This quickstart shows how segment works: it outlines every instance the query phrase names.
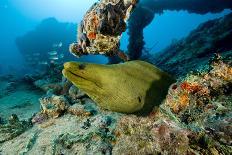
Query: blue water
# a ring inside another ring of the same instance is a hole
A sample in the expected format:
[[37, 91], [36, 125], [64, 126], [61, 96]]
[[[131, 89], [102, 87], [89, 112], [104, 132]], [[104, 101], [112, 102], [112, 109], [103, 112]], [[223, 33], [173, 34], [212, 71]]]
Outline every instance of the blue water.
[[[0, 49], [1, 53], [0, 58], [0, 70], [3, 72], [8, 71], [9, 73], [9, 68], [15, 68], [15, 70], [20, 70], [24, 62], [20, 53], [15, 43], [16, 38], [25, 34], [29, 31], [34, 30], [39, 23], [43, 20], [51, 17], [55, 18], [60, 22], [67, 22], [76, 24], [81, 21], [82, 17], [88, 9], [96, 0], [76, 1], [78, 0], [50, 0], [49, 2], [45, 0], [22, 0], [24, 1], [16, 0], [0, 0], [0, 18], [1, 22], [0, 27]], [[231, 10], [225, 10], [221, 12], [213, 13], [202, 14], [190, 13], [186, 11], [172, 11], [165, 10], [164, 13], [159, 14], [155, 14], [155, 18], [154, 18], [152, 23], [145, 28], [144, 33], [145, 47], [149, 48], [153, 47], [151, 52], [155, 53], [160, 51], [170, 44], [173, 40], [182, 38], [188, 35], [190, 31], [197, 27], [199, 24], [211, 19], [217, 18], [228, 14]], [[85, 56], [78, 60], [97, 62], [98, 63], [107, 63], [107, 58], [100, 56]], [[121, 49], [125, 51], [127, 50], [128, 40], [128, 36], [126, 31], [121, 40]]]
[[[200, 152], [204, 154], [216, 153], [228, 154], [231, 149], [231, 105], [232, 83], [231, 79], [232, 35], [232, 0], [140, 0], [133, 13], [127, 23], [128, 27], [122, 35], [120, 42], [120, 51], [95, 51], [107, 55], [86, 55], [79, 58], [73, 55], [86, 54], [89, 47], [96, 36], [95, 32], [83, 34], [78, 38], [82, 42], [77, 45], [77, 25], [82, 21], [85, 14], [94, 3], [108, 0], [0, 0], [0, 155], [7, 154], [70, 154], [79, 154], [83, 151], [88, 154], [115, 154], [111, 151], [121, 151], [125, 154], [139, 154], [136, 150], [143, 151], [147, 154], [152, 151], [156, 154], [163, 154], [159, 151], [169, 154], [185, 154], [171, 152], [176, 149], [177, 151]], [[106, 8], [97, 10], [104, 13], [103, 17], [107, 22], [98, 22], [94, 19], [95, 31], [106, 33], [102, 35], [117, 35], [118, 31], [124, 30], [125, 22], [116, 19], [124, 17], [123, 11], [108, 4]], [[147, 61], [153, 65], [138, 61], [115, 65], [91, 65], [81, 62], [88, 62], [102, 64], [120, 63], [129, 59]], [[139, 115], [121, 114], [117, 112], [135, 112]], [[119, 17], [111, 13], [115, 11], [120, 13]], [[79, 61], [82, 63], [70, 63], [70, 61]], [[69, 49], [69, 48], [71, 43], [76, 43]], [[111, 58], [111, 54], [117, 55]], [[152, 69], [152, 65], [158, 67]], [[86, 43], [86, 47], [82, 44]]]

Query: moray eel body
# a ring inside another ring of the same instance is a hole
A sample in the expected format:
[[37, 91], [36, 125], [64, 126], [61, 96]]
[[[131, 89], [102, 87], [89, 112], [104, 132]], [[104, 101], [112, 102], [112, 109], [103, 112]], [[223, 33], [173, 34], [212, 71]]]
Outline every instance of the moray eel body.
[[146, 62], [140, 61], [130, 61], [122, 64], [106, 65], [93, 64], [89, 63], [68, 62], [64, 64], [63, 75], [75, 85], [88, 94], [88, 96], [92, 99], [101, 107], [108, 110], [125, 113], [131, 113], [140, 112], [144, 114], [147, 112], [151, 111], [154, 106], [158, 106], [166, 96], [169, 86], [176, 81], [167, 74], [154, 66]]

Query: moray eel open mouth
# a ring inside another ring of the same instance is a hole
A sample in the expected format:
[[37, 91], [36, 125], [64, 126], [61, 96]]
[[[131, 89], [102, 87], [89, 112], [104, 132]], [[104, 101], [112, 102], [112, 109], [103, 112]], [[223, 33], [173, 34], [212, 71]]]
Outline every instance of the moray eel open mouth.
[[152, 65], [146, 62], [140, 61], [131, 61], [126, 63], [111, 65], [105, 65], [86, 63], [72, 62], [68, 62], [64, 64], [63, 75], [69, 80], [76, 86], [82, 90], [101, 107], [104, 109], [115, 111], [117, 112], [130, 113], [141, 111], [144, 113], [148, 112], [152, 110], [154, 106], [158, 106], [166, 96], [169, 87], [175, 80], [170, 76], [164, 72]]

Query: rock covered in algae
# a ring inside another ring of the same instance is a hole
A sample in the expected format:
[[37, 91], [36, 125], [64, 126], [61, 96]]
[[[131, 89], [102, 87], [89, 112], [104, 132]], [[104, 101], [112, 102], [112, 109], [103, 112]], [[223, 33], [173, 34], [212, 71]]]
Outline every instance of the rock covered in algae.
[[163, 72], [154, 66], [148, 63], [141, 61], [132, 61], [121, 64], [111, 65], [103, 65], [83, 63], [71, 62], [65, 63], [63, 73], [66, 78], [67, 78], [75, 85], [85, 92], [102, 108], [118, 112], [131, 113], [139, 111], [143, 111], [145, 113], [152, 109], [155, 105], [157, 106], [161, 103], [163, 98], [165, 98], [168, 88], [175, 80], [167, 74]]
[[63, 96], [50, 95], [49, 97], [49, 95], [40, 99], [41, 109], [42, 107], [42, 113], [48, 115], [50, 117], [57, 117], [64, 113], [65, 111], [68, 107], [69, 103], [65, 97]]
[[30, 120], [28, 121], [20, 121], [18, 117], [16, 116], [18, 115], [12, 114], [8, 120], [7, 122], [0, 124], [0, 144], [4, 142], [12, 139], [18, 136], [24, 132], [28, 129], [32, 127], [32, 124]]
[[113, 55], [119, 51], [119, 44], [121, 35], [126, 29], [126, 22], [132, 10], [137, 2], [137, 0], [102, 0], [99, 2], [94, 4], [85, 15], [82, 21], [78, 27], [78, 34], [77, 43], [72, 44], [70, 47], [70, 52], [76, 56], [91, 54], [98, 54]]
[[173, 85], [169, 91], [167, 98], [165, 102], [164, 106], [171, 111], [178, 121], [190, 127], [194, 127], [195, 129], [202, 130], [210, 135], [211, 139], [217, 139], [221, 144], [230, 145], [232, 144], [231, 132], [232, 130], [232, 123], [231, 114], [232, 108], [231, 104], [232, 98], [232, 69], [231, 65], [225, 63], [217, 57], [212, 63], [209, 70], [196, 75], [192, 74], [188, 75], [185, 79]]
[[[210, 70], [196, 74], [192, 74], [172, 85], [169, 89], [169, 93], [166, 99], [161, 106], [156, 108], [148, 115], [144, 117], [131, 114], [128, 115], [109, 111], [104, 111], [98, 108], [95, 103], [86, 97], [82, 98], [83, 102], [77, 102], [63, 115], [55, 119], [49, 118], [50, 120], [39, 125], [35, 124], [31, 129], [13, 139], [0, 144], [0, 150], [1, 154], [20, 154], [21, 152], [26, 154], [54, 154], [58, 155], [63, 154], [113, 154], [117, 155], [136, 154], [174, 154], [178, 155], [191, 154], [204, 154], [209, 155], [228, 154], [232, 154], [231, 143], [231, 89], [230, 85], [231, 81], [231, 63], [230, 65], [219, 60], [211, 66]], [[171, 102], [178, 104], [182, 104], [179, 97], [186, 91], [192, 100], [189, 104], [176, 109]], [[202, 100], [208, 96], [201, 93], [206, 91], [199, 91], [199, 87], [193, 86], [193, 83], [200, 85], [204, 83], [204, 86], [209, 88], [210, 92], [210, 101]], [[85, 115], [85, 111], [91, 111], [93, 110], [98, 111], [93, 115]]]
[[86, 94], [80, 90], [80, 89], [73, 85], [73, 86], [70, 87], [68, 94], [70, 98], [74, 101], [78, 101], [76, 100], [83, 98]]
[[121, 135], [117, 138], [117, 142], [113, 149], [113, 154], [176, 154], [180, 155], [187, 154], [204, 154], [208, 155], [227, 154], [232, 154], [231, 141], [232, 121], [231, 117], [232, 113], [231, 102], [232, 91], [231, 87], [232, 77], [232, 71], [231, 64], [226, 63], [217, 58], [211, 65], [210, 69], [196, 74], [190, 74], [183, 79], [179, 80], [169, 88], [169, 92], [163, 104], [159, 108], [152, 111], [148, 117], [129, 116], [127, 115], [123, 116], [119, 121], [116, 131]]

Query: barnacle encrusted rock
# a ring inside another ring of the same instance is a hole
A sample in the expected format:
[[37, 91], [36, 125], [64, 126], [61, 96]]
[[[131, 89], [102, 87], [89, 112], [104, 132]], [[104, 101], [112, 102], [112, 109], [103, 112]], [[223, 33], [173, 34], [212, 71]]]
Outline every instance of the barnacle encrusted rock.
[[104, 54], [108, 56], [115, 54], [119, 51], [119, 46], [121, 34], [126, 30], [126, 22], [137, 1], [138, 0], [102, 0], [99, 2], [94, 4], [85, 15], [82, 21], [78, 27], [78, 34], [77, 43], [72, 44], [70, 47], [70, 52], [76, 56], [91, 54]]
[[75, 62], [71, 62], [65, 63], [63, 72], [64, 76], [68, 79], [75, 85], [85, 92], [102, 108], [118, 112], [131, 113], [139, 111], [142, 111], [143, 114], [151, 110], [155, 105], [159, 105], [164, 97], [165, 98], [168, 88], [175, 80], [167, 74], [163, 72], [154, 66], [146, 62], [140, 61], [131, 61], [126, 63], [113, 65], [102, 65], [85, 63], [85, 64]]

